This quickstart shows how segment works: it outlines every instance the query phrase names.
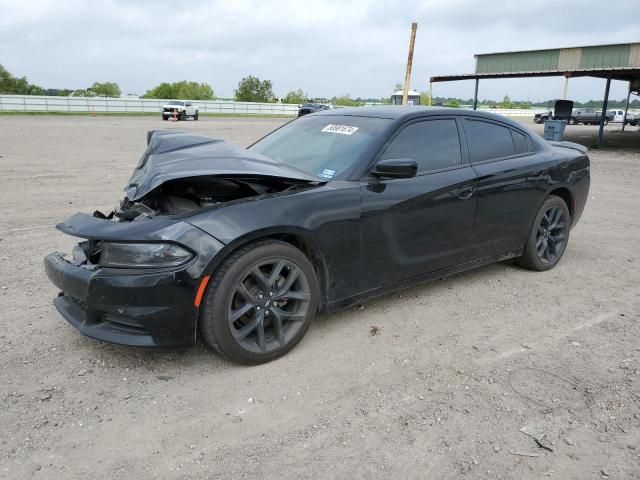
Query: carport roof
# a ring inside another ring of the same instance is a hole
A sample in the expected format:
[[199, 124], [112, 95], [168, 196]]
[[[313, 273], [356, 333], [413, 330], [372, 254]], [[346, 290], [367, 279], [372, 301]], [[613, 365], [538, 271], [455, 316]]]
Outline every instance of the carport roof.
[[562, 48], [480, 54], [475, 55], [476, 61], [475, 73], [454, 75], [431, 76], [430, 82], [440, 82], [460, 80], [502, 78], [535, 77], [555, 76], [576, 77], [588, 76], [628, 81], [640, 80], [640, 42], [631, 43]]
[[640, 79], [640, 67], [622, 67], [620, 68], [577, 69], [569, 70], [555, 70], [533, 71], [510, 72], [480, 73], [434, 76], [430, 78], [430, 82], [440, 82], [462, 80], [508, 78], [531, 77], [563, 76], [570, 77], [582, 77], [586, 76], [604, 78], [610, 78], [616, 80], [631, 81], [636, 79]]

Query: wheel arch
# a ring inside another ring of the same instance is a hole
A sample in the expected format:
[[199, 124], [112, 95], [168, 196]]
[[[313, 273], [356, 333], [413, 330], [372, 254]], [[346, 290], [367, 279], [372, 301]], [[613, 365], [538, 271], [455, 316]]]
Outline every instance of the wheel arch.
[[268, 239], [278, 240], [291, 245], [300, 250], [310, 261], [318, 278], [318, 283], [320, 287], [320, 296], [319, 309], [324, 310], [328, 302], [329, 282], [329, 276], [327, 263], [324, 255], [317, 242], [313, 238], [313, 234], [305, 229], [294, 227], [285, 227], [281, 228], [271, 228], [252, 232], [238, 238], [224, 247], [212, 260], [204, 271], [203, 276], [213, 276], [218, 270], [226, 259], [236, 251], [248, 244]]
[[572, 221], [574, 217], [576, 208], [575, 199], [573, 194], [569, 188], [565, 186], [559, 187], [554, 187], [547, 193], [547, 197], [552, 195], [560, 197], [564, 201], [568, 208]]

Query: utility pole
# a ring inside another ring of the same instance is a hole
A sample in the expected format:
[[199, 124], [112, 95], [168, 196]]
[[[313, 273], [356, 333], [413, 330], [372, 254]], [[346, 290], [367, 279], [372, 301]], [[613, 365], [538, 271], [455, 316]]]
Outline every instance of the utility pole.
[[412, 25], [408, 56], [407, 62], [405, 79], [404, 83], [402, 105], [407, 105], [412, 65], [416, 33], [417, 29], [417, 23], [413, 22]]

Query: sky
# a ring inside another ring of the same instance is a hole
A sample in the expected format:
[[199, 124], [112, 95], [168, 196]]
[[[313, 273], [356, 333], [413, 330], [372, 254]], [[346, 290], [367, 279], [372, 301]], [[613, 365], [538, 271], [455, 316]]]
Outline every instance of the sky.
[[[288, 91], [299, 88], [312, 97], [350, 96], [378, 98], [391, 95], [394, 86], [404, 80], [411, 21], [418, 23], [411, 87], [426, 92], [430, 75], [473, 73], [475, 65], [474, 54], [481, 53], [640, 41], [640, 14], [636, 0], [618, 0], [612, 3], [594, 0], [501, 0], [406, 0], [400, 1], [374, 0], [248, 0], [220, 1], [188, 0], [0, 0], [0, 63], [15, 76], [26, 76], [30, 82], [48, 88], [86, 88], [96, 81], [117, 81], [124, 94], [142, 94], [162, 82], [185, 80], [209, 83], [219, 97], [232, 97], [240, 79], [250, 74], [273, 82], [275, 96], [284, 96]], [[501, 99], [507, 94], [514, 100], [535, 101], [561, 97], [563, 77], [480, 81], [479, 99]], [[603, 98], [604, 79], [570, 79], [569, 98], [578, 101]], [[473, 81], [434, 83], [433, 96], [473, 97]], [[626, 98], [628, 83], [612, 81], [611, 99]]]

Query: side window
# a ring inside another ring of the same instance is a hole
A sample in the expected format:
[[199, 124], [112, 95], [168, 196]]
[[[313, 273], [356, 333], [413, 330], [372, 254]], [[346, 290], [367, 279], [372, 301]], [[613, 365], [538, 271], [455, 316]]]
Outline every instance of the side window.
[[457, 126], [454, 119], [440, 119], [438, 120], [427, 120], [411, 124], [403, 128], [400, 132], [387, 146], [381, 155], [381, 159], [398, 158], [412, 158], [418, 163], [418, 173], [426, 172], [444, 168], [457, 166], [461, 164], [461, 152]]
[[514, 142], [511, 135], [510, 129], [496, 124], [477, 120], [465, 119], [465, 130], [469, 146], [470, 156], [472, 162], [477, 162], [515, 155], [516, 151], [514, 147]]
[[515, 149], [516, 154], [521, 154], [526, 153], [534, 151], [533, 150], [530, 140], [527, 135], [524, 134], [515, 130], [511, 130], [511, 133]]

